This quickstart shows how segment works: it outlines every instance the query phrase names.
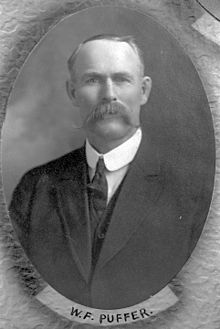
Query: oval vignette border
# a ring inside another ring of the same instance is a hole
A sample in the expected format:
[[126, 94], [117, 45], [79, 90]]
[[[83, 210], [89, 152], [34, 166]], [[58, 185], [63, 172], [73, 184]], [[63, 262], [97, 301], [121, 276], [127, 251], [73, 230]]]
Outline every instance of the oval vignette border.
[[[63, 19], [69, 18], [68, 17], [68, 16], [78, 12], [83, 9], [88, 9], [88, 8], [97, 6], [97, 4], [93, 5], [89, 2], [89, 5], [84, 4], [83, 6], [85, 7], [78, 9], [77, 9], [70, 11], [67, 15], [63, 16], [61, 14], [61, 18], [57, 18], [55, 14], [54, 19], [51, 19], [51, 23], [46, 27], [46, 30], [51, 27], [55, 27], [56, 24]], [[132, 5], [127, 4], [126, 6], [122, 5], [119, 0], [119, 2], [115, 5], [117, 8], [117, 5], [121, 7], [133, 10], [139, 11], [137, 7], [132, 4]], [[27, 51], [26, 55], [22, 58], [20, 57], [18, 62], [20, 67], [23, 64], [26, 58], [30, 53], [29, 48], [33, 48], [29, 43], [27, 49]], [[47, 31], [46, 31], [45, 32], [43, 28], [39, 33], [38, 38], [39, 36], [39, 39], [34, 41], [38, 44], [45, 35]], [[12, 77], [10, 77], [9, 79], [11, 78], [10, 83], [11, 84], [14, 80], [17, 74], [17, 70], [16, 72], [12, 73]], [[9, 94], [9, 91], [5, 93], [3, 100], [6, 104]], [[85, 312], [90, 312], [91, 309], [87, 308], [86, 307], [87, 311]], [[20, 41], [17, 42], [19, 43], [15, 43], [15, 49], [17, 44], [19, 45]], [[25, 46], [25, 44], [26, 38], [24, 38], [23, 42]], [[12, 56], [14, 56], [14, 59], [16, 59], [16, 54]], [[157, 23], [162, 25], [159, 21]], [[156, 17], [152, 17], [153, 20]], [[9, 59], [13, 61], [13, 58]], [[96, 325], [100, 323], [94, 323]], [[147, 12], [144, 14], [148, 14]], [[135, 305], [131, 307], [135, 307]], [[162, 26], [162, 27], [166, 28], [163, 26]], [[11, 62], [9, 65], [10, 66]]]

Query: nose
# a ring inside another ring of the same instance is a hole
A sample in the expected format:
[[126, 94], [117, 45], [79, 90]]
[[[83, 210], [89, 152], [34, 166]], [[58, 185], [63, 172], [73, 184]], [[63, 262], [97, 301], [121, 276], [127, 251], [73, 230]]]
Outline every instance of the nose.
[[102, 92], [102, 96], [101, 94], [102, 101], [106, 102], [110, 102], [118, 100], [117, 99], [117, 98], [113, 82], [110, 78], [103, 83]]

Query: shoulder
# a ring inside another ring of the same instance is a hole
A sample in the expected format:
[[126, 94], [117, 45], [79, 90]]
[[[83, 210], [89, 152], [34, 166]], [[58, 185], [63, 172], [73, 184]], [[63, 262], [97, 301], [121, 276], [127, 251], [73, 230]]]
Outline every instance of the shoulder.
[[20, 195], [22, 191], [26, 195], [31, 193], [39, 183], [45, 184], [48, 181], [52, 181], [58, 178], [70, 173], [74, 173], [80, 164], [85, 162], [85, 154], [84, 147], [80, 148], [72, 151], [60, 157], [50, 161], [46, 163], [33, 168], [28, 171], [22, 176], [13, 193], [13, 197]]
[[35, 176], [37, 178], [43, 175], [56, 176], [58, 176], [64, 173], [70, 169], [74, 169], [76, 167], [81, 163], [85, 161], [85, 156], [84, 147], [80, 148], [72, 151], [60, 157], [38, 166], [31, 169], [23, 175], [23, 178], [30, 179], [34, 179]]

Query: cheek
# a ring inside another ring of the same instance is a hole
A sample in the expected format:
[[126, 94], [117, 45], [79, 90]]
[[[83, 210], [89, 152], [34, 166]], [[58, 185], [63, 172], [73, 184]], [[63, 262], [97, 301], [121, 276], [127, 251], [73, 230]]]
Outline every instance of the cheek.
[[126, 103], [131, 109], [132, 110], [140, 107], [141, 97], [140, 93], [134, 92], [130, 92], [129, 94], [124, 97], [123, 96], [124, 103]]
[[128, 103], [138, 103], [140, 104], [142, 93], [142, 91], [140, 87], [138, 86], [132, 86], [132, 87], [125, 89], [120, 94], [123, 99]]
[[96, 105], [98, 101], [98, 91], [95, 89], [84, 89], [80, 91], [79, 90], [78, 95], [79, 105], [83, 107], [90, 107]]

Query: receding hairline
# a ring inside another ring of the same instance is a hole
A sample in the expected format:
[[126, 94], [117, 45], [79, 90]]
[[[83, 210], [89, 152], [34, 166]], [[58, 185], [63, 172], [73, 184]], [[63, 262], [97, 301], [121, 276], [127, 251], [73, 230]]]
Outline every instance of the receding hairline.
[[144, 75], [144, 66], [143, 53], [142, 51], [137, 44], [133, 36], [127, 35], [129, 36], [120, 36], [109, 34], [100, 34], [91, 37], [85, 40], [78, 45], [73, 52], [69, 58], [67, 62], [68, 69], [72, 80], [74, 79], [75, 75], [74, 65], [78, 56], [79, 53], [82, 47], [87, 43], [98, 40], [102, 40], [126, 43], [131, 47], [136, 54], [138, 58], [140, 63], [140, 67], [141, 75]]

